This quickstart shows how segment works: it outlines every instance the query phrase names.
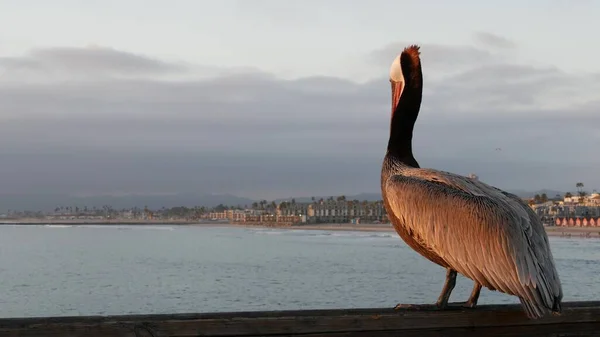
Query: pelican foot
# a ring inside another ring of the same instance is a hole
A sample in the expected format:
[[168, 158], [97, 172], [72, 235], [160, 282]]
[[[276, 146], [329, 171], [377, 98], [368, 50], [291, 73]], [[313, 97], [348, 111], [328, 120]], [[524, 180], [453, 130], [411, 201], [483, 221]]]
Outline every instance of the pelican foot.
[[473, 302], [469, 301], [465, 302], [458, 302], [448, 303], [448, 307], [457, 308], [466, 308], [470, 309], [475, 308], [477, 304]]
[[449, 309], [454, 310], [462, 308], [471, 309], [476, 307], [476, 303], [471, 302], [467, 301], [467, 302], [440, 303], [430, 304], [408, 304], [400, 303], [395, 306], [393, 310], [401, 310], [405, 309], [412, 310], [440, 310]]

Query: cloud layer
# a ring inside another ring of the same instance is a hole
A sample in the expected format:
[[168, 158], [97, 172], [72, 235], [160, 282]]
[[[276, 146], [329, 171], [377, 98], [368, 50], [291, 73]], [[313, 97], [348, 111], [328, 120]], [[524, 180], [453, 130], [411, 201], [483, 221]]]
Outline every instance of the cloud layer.
[[[315, 77], [286, 80], [252, 69], [223, 69], [178, 64], [103, 47], [38, 49], [21, 57], [0, 58], [0, 153], [4, 161], [0, 168], [5, 193], [51, 191], [78, 193], [203, 191], [269, 198], [292, 195], [324, 195], [378, 190], [379, 170], [389, 130], [390, 103], [387, 70], [392, 59], [407, 43], [394, 43], [361, 57], [365, 67], [377, 72], [376, 80], [359, 84], [341, 78]], [[519, 45], [507, 39], [487, 33], [477, 33], [471, 46], [425, 45], [421, 48], [425, 75], [425, 97], [414, 135], [416, 157], [422, 165], [463, 173], [475, 172], [483, 179], [504, 188], [567, 188], [582, 180], [589, 186], [600, 185], [596, 169], [600, 161], [592, 150], [600, 139], [598, 74], [570, 74], [554, 67], [518, 62]]]

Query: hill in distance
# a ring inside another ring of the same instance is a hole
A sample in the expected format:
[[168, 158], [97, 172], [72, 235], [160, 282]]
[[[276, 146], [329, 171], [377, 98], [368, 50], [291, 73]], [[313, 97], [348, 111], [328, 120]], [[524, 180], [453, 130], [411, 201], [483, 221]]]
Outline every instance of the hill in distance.
[[[10, 210], [50, 211], [61, 206], [70, 206], [83, 208], [84, 206], [101, 208], [106, 204], [115, 209], [126, 209], [135, 207], [142, 208], [146, 206], [151, 209], [169, 208], [179, 206], [192, 207], [197, 206], [214, 207], [220, 204], [232, 206], [251, 206], [253, 202], [261, 201], [228, 194], [210, 194], [181, 193], [177, 194], [147, 195], [142, 194], [114, 195], [76, 196], [65, 194], [0, 194], [0, 212], [6, 212]], [[554, 198], [557, 194], [563, 196], [564, 192], [554, 190], [544, 189], [537, 191], [512, 190], [508, 191], [524, 198], [531, 198], [536, 194], [546, 193], [549, 198]], [[346, 200], [373, 201], [382, 200], [381, 193], [362, 193], [354, 195], [346, 195]], [[290, 201], [294, 198], [296, 202], [312, 202], [311, 197], [300, 197], [293, 197], [276, 199], [275, 202]], [[326, 199], [331, 196], [315, 196], [315, 200]], [[339, 195], [333, 195], [334, 199]]]
[[[354, 195], [345, 195], [346, 200], [373, 201], [382, 200], [381, 193], [362, 193]], [[274, 200], [277, 203], [285, 201], [291, 201], [293, 198], [297, 202], [301, 203], [310, 202], [312, 201], [312, 197], [291, 197], [287, 198], [282, 198]], [[314, 196], [317, 201], [321, 198], [325, 200], [330, 197], [333, 196], [335, 200], [339, 195], [330, 195], [328, 196]]]
[[[533, 198], [537, 194], [541, 194], [545, 193], [549, 198], [554, 198], [557, 194], [563, 197], [565, 193], [561, 191], [548, 189], [544, 189], [536, 191], [514, 190], [506, 190], [522, 198]], [[346, 200], [357, 200], [361, 201], [365, 200], [370, 201], [375, 201], [383, 199], [381, 193], [362, 193], [354, 195], [346, 195]], [[286, 198], [276, 199], [275, 202], [290, 201], [294, 198], [296, 202], [310, 202], [312, 201], [311, 197], [290, 197]], [[326, 199], [331, 196], [315, 196], [316, 201], [321, 198]], [[335, 198], [339, 195], [335, 195], [333, 197]]]
[[545, 193], [548, 198], [555, 198], [557, 194], [558, 195], [562, 198], [564, 196], [565, 192], [560, 191], [556, 190], [547, 189], [544, 189], [536, 191], [530, 192], [532, 191], [514, 190], [509, 190], [509, 192], [517, 195], [521, 197], [522, 198], [532, 198], [537, 194], [541, 195]]
[[236, 206], [240, 204], [243, 208], [246, 205], [250, 206], [255, 200], [227, 194], [207, 194], [179, 193], [181, 194], [157, 195], [145, 195], [141, 194], [117, 195], [75, 196], [64, 194], [0, 194], [0, 212], [5, 212], [9, 210], [51, 211], [60, 206], [70, 206], [83, 208], [85, 205], [89, 208], [95, 207], [100, 208], [105, 205], [111, 206], [114, 209], [127, 209], [135, 207], [142, 208], [146, 206], [150, 209], [159, 209], [163, 207], [169, 208], [179, 206], [191, 207], [198, 206], [213, 207], [220, 204]]

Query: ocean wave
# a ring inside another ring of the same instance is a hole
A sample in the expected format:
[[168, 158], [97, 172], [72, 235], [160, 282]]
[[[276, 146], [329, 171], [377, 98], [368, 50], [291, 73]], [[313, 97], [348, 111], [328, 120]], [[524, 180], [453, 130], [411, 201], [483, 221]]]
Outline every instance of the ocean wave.
[[281, 235], [301, 237], [322, 237], [358, 239], [378, 239], [397, 238], [393, 233], [391, 233], [356, 232], [352, 231], [335, 231], [313, 230], [292, 229], [288, 230], [280, 230], [266, 229], [254, 230], [253, 228], [252, 233], [259, 235]]
[[130, 230], [166, 230], [171, 231], [176, 229], [170, 226], [158, 226], [136, 225], [89, 225], [81, 225], [76, 227], [99, 229], [99, 228], [106, 229]]
[[47, 224], [43, 226], [49, 228], [69, 228], [74, 227], [73, 225], [57, 224]]
[[253, 234], [262, 235], [279, 235], [286, 234], [286, 232], [284, 231], [276, 231], [266, 230], [264, 231], [257, 231]]

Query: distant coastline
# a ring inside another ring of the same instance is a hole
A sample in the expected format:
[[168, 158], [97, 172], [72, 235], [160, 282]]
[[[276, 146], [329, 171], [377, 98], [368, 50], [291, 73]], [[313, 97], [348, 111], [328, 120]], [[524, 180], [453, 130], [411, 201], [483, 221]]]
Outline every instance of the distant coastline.
[[63, 219], [59, 220], [49, 219], [25, 218], [18, 219], [8, 219], [0, 220], [0, 225], [47, 225], [45, 224], [54, 225], [158, 225], [162, 224], [169, 225], [182, 225], [205, 224], [222, 224], [222, 222], [208, 221], [200, 221], [196, 220], [192, 221], [184, 220], [137, 220], [117, 219], [113, 220], [99, 219], [87, 219], [83, 220], [79, 219]]
[[[53, 220], [29, 218], [31, 219], [5, 219], [0, 221], [0, 226], [5, 225], [102, 225], [110, 226], [115, 225], [176, 225], [195, 226], [218, 227], [224, 226], [231, 227], [254, 228], [284, 229], [291, 230], [317, 230], [340, 231], [346, 231], [395, 232], [391, 224], [379, 224], [365, 223], [361, 224], [333, 223], [308, 224], [288, 226], [282, 226], [270, 224], [244, 223], [233, 223], [222, 221], [154, 220], [96, 220], [92, 219], [86, 220]], [[583, 237], [596, 238], [600, 238], [600, 228], [596, 227], [560, 227], [550, 226], [546, 227], [546, 231], [549, 236]]]

